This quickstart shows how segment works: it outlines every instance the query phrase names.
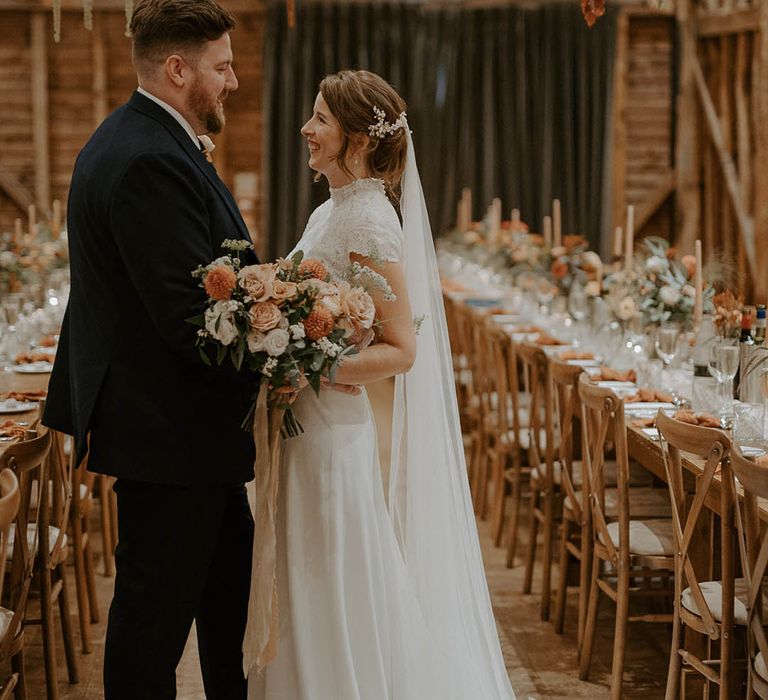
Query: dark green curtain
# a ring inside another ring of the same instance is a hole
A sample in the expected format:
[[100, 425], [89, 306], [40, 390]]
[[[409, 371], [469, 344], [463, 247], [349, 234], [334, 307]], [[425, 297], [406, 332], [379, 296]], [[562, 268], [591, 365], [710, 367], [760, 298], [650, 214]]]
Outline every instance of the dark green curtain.
[[264, 206], [269, 256], [284, 255], [300, 237], [311, 210], [327, 198], [326, 181], [315, 184], [307, 167], [307, 147], [298, 130], [311, 113], [319, 82], [326, 74], [347, 68], [369, 69], [389, 80], [405, 99], [433, 230], [436, 236], [453, 226], [457, 199], [463, 186], [472, 188], [475, 218], [480, 218], [493, 197], [501, 196], [506, 218], [515, 206], [535, 231], [556, 196], [562, 200], [564, 232], [585, 234], [598, 249], [602, 227], [606, 146], [615, 37], [615, 15], [609, 11], [591, 31], [586, 27], [577, 2], [531, 9], [514, 6], [486, 9], [466, 9], [394, 3], [299, 2], [296, 28], [288, 29], [282, 0], [269, 6], [265, 42], [264, 82], [265, 92]]

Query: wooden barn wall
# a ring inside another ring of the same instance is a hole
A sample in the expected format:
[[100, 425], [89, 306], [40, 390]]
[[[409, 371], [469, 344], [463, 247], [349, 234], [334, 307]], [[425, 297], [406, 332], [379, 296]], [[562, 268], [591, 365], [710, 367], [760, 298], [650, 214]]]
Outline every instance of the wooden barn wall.
[[[136, 86], [136, 78], [130, 58], [130, 40], [126, 38], [124, 13], [113, 11], [96, 12], [94, 32], [87, 31], [82, 24], [82, 12], [64, 11], [62, 19], [61, 42], [53, 42], [50, 13], [44, 13], [47, 28], [50, 177], [51, 200], [58, 199], [65, 205], [74, 160], [103, 114], [110, 112], [126, 101]], [[238, 25], [232, 36], [239, 90], [229, 96], [227, 103], [228, 124], [222, 135], [216, 137], [215, 164], [221, 176], [234, 192], [237, 173], [255, 173], [258, 179], [261, 170], [262, 132], [261, 98], [262, 92], [262, 41], [265, 17], [263, 11], [257, 7], [251, 12], [237, 14]], [[31, 75], [31, 12], [2, 10], [0, 14], [4, 37], [0, 47], [0, 169], [14, 178], [34, 196], [35, 185]], [[0, 231], [11, 230], [15, 218], [27, 215], [0, 186]], [[257, 232], [260, 213], [257, 199], [254, 206], [246, 200], [241, 202], [252, 231]], [[99, 56], [102, 56], [104, 95], [100, 93], [98, 77]]]
[[[626, 34], [618, 43], [620, 53], [623, 41], [624, 55], [619, 57], [624, 83], [615, 88], [617, 102], [614, 119], [617, 140], [615, 144], [614, 221], [618, 227], [624, 224], [627, 205], [634, 205], [638, 216], [651, 205], [663, 184], [668, 181], [674, 152], [674, 73], [675, 67], [674, 18], [667, 16], [629, 15], [625, 18], [620, 30]], [[644, 225], [640, 224], [636, 233], [640, 236], [657, 235], [669, 239], [673, 231], [673, 210], [671, 196]]]

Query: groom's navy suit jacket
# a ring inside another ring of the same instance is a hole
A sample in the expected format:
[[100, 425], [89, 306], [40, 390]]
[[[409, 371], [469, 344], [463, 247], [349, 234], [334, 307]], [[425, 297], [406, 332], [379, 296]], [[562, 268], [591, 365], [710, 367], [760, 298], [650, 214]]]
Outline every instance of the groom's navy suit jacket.
[[[224, 254], [220, 244], [227, 238], [251, 240], [233, 197], [179, 123], [159, 105], [136, 93], [102, 123], [78, 156], [73, 175], [67, 213], [72, 283], [43, 423], [75, 436], [78, 454], [83, 456], [90, 432], [89, 469], [130, 480], [187, 485], [243, 482], [252, 478], [253, 440], [241, 427], [255, 384], [228, 367], [207, 368], [195, 347], [196, 328], [184, 320], [205, 310], [205, 294], [190, 271]], [[244, 261], [255, 264], [255, 256], [248, 251]]]

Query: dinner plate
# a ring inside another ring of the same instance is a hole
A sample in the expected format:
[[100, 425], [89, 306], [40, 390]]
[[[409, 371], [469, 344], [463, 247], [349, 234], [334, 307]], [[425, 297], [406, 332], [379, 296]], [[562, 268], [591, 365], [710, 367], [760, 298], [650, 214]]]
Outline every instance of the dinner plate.
[[0, 402], [0, 414], [6, 414], [19, 413], [33, 410], [37, 407], [37, 403], [28, 401], [24, 402], [16, 400], [4, 400]]
[[599, 367], [601, 363], [594, 359], [569, 359], [565, 362], [570, 365], [584, 367]]
[[575, 350], [579, 347], [574, 344], [564, 344], [560, 345], [539, 345], [544, 351], [547, 355], [551, 355], [570, 350]]
[[49, 362], [36, 362], [34, 363], [20, 364], [13, 367], [13, 370], [18, 373], [35, 374], [51, 373], [53, 366], [53, 364]]
[[652, 410], [656, 411], [660, 409], [665, 410], [672, 410], [676, 408], [675, 405], [669, 402], [634, 402], [625, 404], [625, 413], [630, 412], [632, 413]]
[[641, 428], [641, 432], [647, 437], [652, 440], [659, 440], [659, 434], [657, 428], [652, 427], [650, 428]]
[[601, 380], [596, 382], [597, 386], [607, 388], [617, 389], [618, 388], [636, 388], [637, 385], [635, 383], [627, 381], [609, 380]]
[[490, 316], [491, 320], [495, 323], [504, 325], [518, 323], [519, 323], [522, 317], [518, 314], [495, 314]]
[[738, 445], [744, 457], [752, 458], [761, 456], [766, 454], [766, 449], [762, 447], [751, 446], [749, 445]]

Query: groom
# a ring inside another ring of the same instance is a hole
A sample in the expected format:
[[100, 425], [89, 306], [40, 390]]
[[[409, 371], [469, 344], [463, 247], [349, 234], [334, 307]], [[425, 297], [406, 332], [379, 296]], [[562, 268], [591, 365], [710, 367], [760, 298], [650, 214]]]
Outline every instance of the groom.
[[74, 169], [68, 205], [68, 224], [72, 285], [44, 420], [46, 425], [74, 435], [79, 460], [90, 445], [89, 469], [116, 477], [119, 538], [116, 554], [117, 573], [106, 638], [104, 680], [106, 700], [156, 700], [175, 697], [175, 670], [195, 620], [205, 690], [208, 700], [245, 699], [241, 649], [247, 609], [253, 528], [243, 483], [251, 479], [254, 449], [251, 437], [240, 428], [254, 386], [232, 369], [205, 367], [197, 353], [194, 327], [184, 320], [203, 312], [204, 295], [190, 271], [222, 254], [223, 239], [250, 237], [232, 196], [204, 155], [198, 135], [219, 133], [225, 124], [224, 104], [228, 94], [239, 86], [232, 67], [230, 35], [235, 18], [212, 0], [141, 0], [132, 16], [133, 58], [140, 86], [130, 99], [103, 122], [80, 153]]

